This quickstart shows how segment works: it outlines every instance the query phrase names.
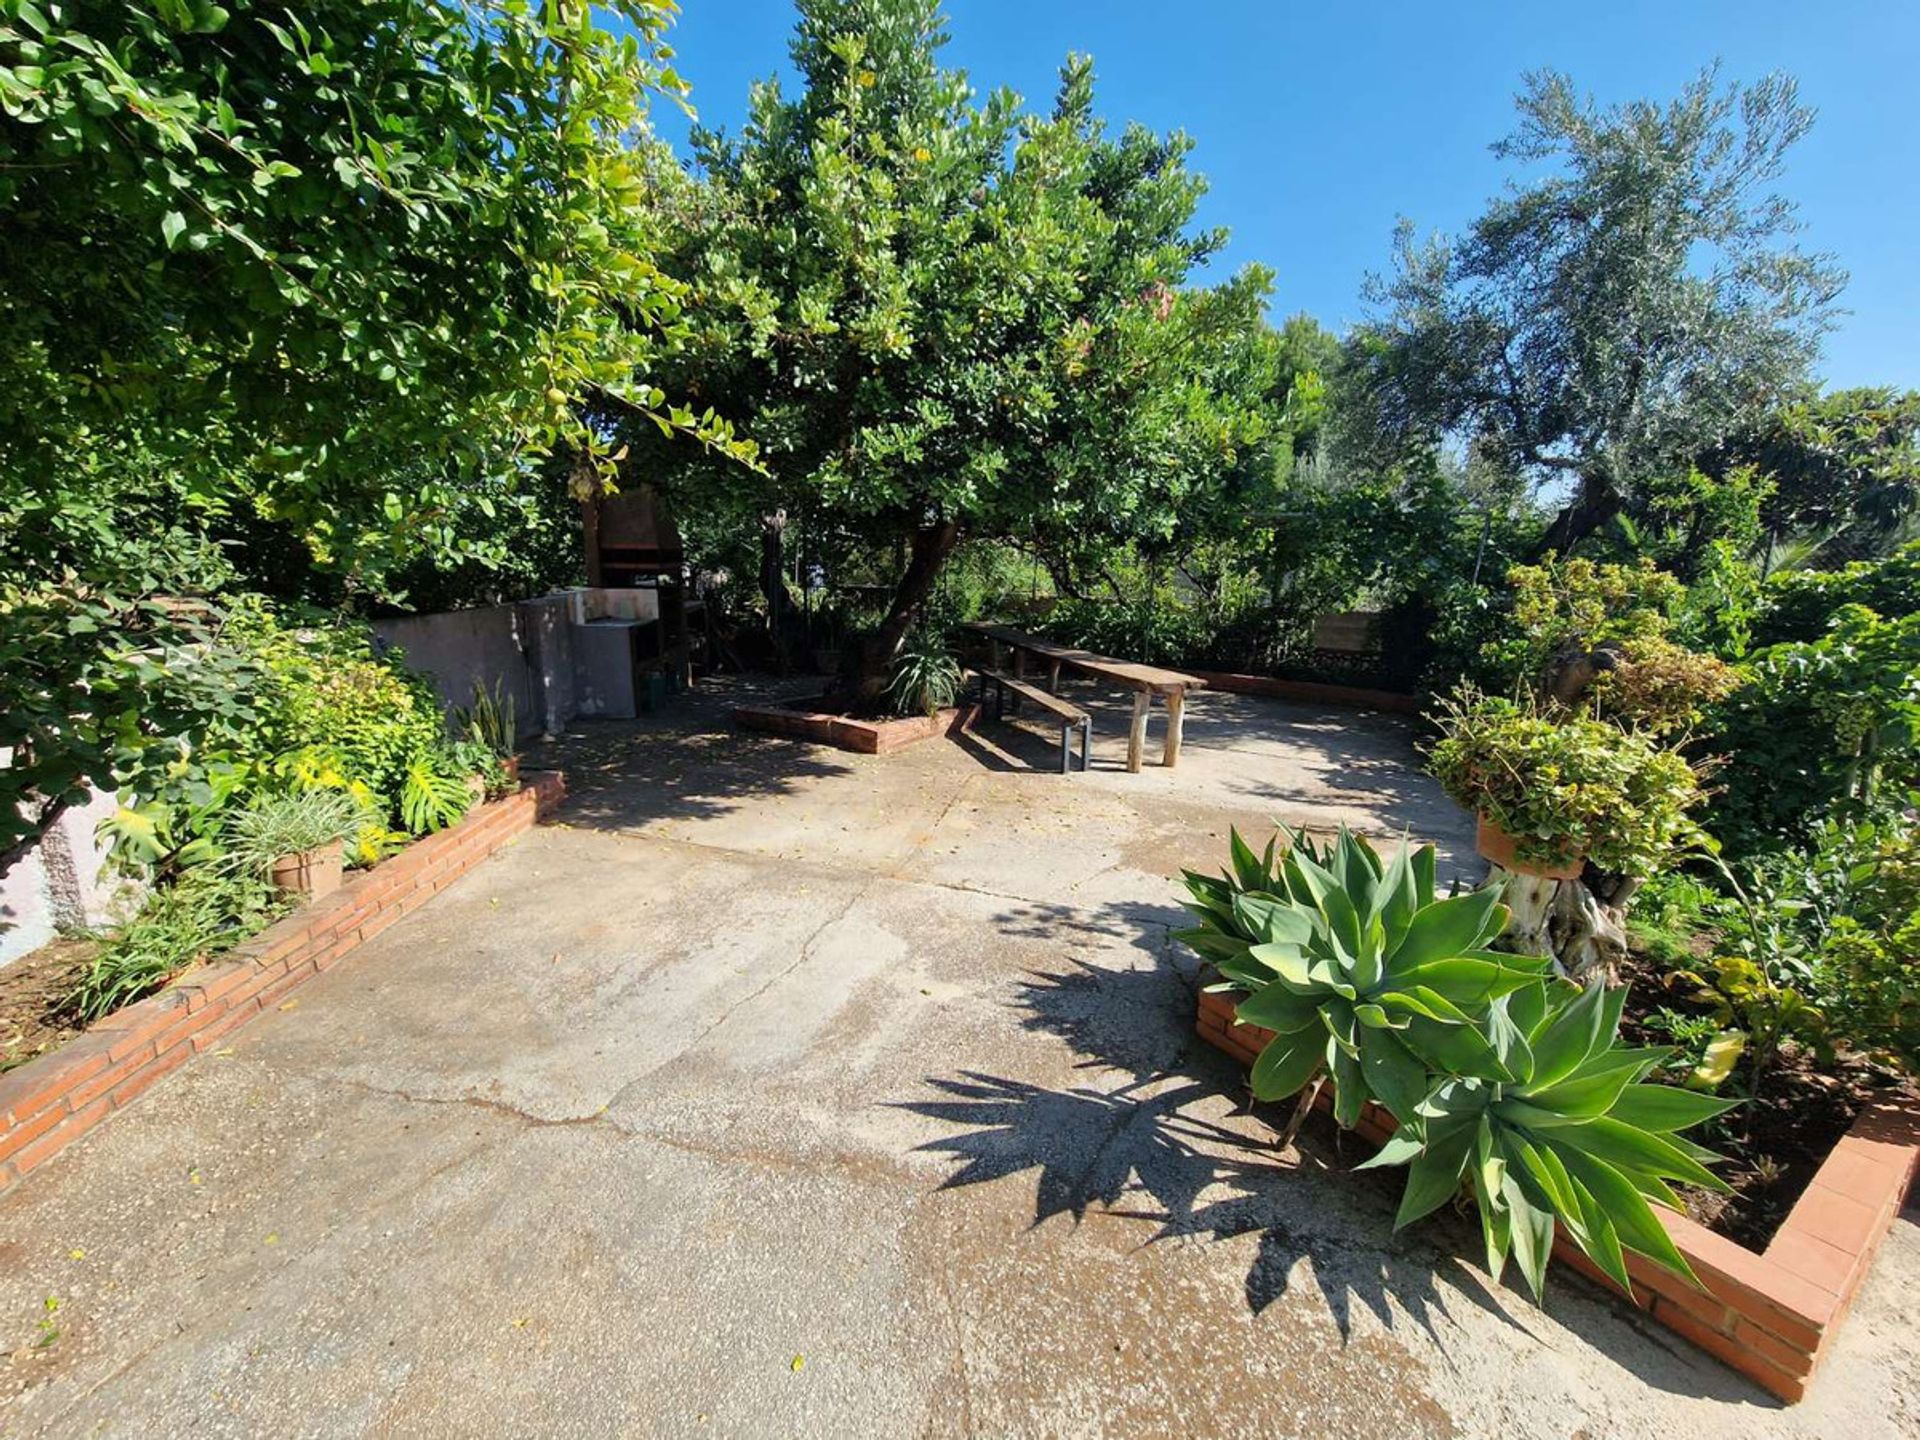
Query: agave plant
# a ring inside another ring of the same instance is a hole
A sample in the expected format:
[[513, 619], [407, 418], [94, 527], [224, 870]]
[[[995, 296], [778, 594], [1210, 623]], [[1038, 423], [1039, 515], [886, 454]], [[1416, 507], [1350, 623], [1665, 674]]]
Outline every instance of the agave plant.
[[1557, 981], [1530, 983], [1492, 1002], [1482, 1022], [1489, 1054], [1480, 1065], [1454, 1063], [1379, 1153], [1359, 1168], [1406, 1164], [1410, 1169], [1395, 1228], [1412, 1223], [1446, 1203], [1469, 1183], [1481, 1218], [1489, 1270], [1497, 1280], [1510, 1253], [1538, 1298], [1558, 1224], [1622, 1289], [1630, 1288], [1623, 1252], [1632, 1250], [1688, 1278], [1696, 1278], [1647, 1202], [1681, 1208], [1671, 1182], [1725, 1191], [1726, 1185], [1705, 1166], [1719, 1157], [1675, 1133], [1721, 1113], [1734, 1102], [1644, 1081], [1670, 1050], [1623, 1047], [1616, 1036], [1626, 991]]
[[1235, 831], [1229, 836], [1233, 874], [1217, 878], [1186, 873], [1198, 925], [1179, 936], [1219, 968], [1223, 987], [1251, 992], [1236, 1007], [1237, 1020], [1276, 1032], [1252, 1066], [1252, 1088], [1259, 1099], [1280, 1099], [1310, 1087], [1285, 1139], [1289, 1140], [1325, 1077], [1333, 1081], [1335, 1119], [1346, 1128], [1356, 1124], [1366, 1101], [1377, 1100], [1405, 1124], [1414, 1120], [1431, 1087], [1430, 1072], [1509, 1075], [1477, 1021], [1491, 1002], [1548, 974], [1550, 960], [1487, 950], [1508, 919], [1495, 889], [1436, 898], [1434, 847], [1402, 847], [1385, 864], [1367, 840], [1344, 829], [1323, 851], [1298, 832], [1277, 857], [1274, 842], [1258, 857]]

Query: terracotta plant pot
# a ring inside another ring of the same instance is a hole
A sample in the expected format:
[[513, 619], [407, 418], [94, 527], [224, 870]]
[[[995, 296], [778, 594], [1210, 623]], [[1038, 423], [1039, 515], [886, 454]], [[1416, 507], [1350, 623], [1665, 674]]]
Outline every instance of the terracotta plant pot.
[[1479, 854], [1490, 862], [1512, 872], [1557, 880], [1576, 879], [1584, 868], [1584, 854], [1578, 854], [1559, 864], [1517, 859], [1516, 854], [1516, 839], [1484, 816], [1479, 816], [1477, 826], [1476, 847]]
[[517, 788], [519, 784], [520, 766], [520, 757], [516, 755], [510, 755], [503, 758], [502, 763], [504, 771], [506, 788], [510, 791]]
[[282, 891], [292, 894], [301, 894], [317, 899], [335, 892], [342, 883], [343, 857], [342, 845], [336, 844], [281, 856], [270, 869], [271, 882]]

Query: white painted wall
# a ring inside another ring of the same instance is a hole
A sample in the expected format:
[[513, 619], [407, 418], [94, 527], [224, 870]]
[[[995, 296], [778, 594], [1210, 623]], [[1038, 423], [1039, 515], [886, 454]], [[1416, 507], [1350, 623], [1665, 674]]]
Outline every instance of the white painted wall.
[[58, 934], [106, 925], [131, 906], [131, 883], [116, 875], [106, 866], [106, 850], [95, 838], [96, 825], [114, 811], [116, 800], [111, 792], [93, 794], [85, 805], [68, 808], [42, 842], [0, 879], [0, 965], [4, 965], [42, 946]]

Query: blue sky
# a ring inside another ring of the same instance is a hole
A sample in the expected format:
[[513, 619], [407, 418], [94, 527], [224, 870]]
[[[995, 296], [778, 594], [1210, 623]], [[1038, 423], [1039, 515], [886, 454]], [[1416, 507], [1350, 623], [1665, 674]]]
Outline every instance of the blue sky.
[[[1748, 80], [1780, 68], [1794, 75], [1820, 119], [1795, 152], [1782, 189], [1800, 203], [1806, 247], [1833, 252], [1853, 276], [1822, 372], [1833, 385], [1891, 384], [1920, 389], [1920, 2], [1844, 0], [1813, 6], [1764, 0], [1677, 0], [1579, 5], [1499, 3], [1311, 5], [1289, 0], [1190, 0], [1177, 6], [1137, 0], [947, 0], [952, 40], [944, 54], [982, 89], [1008, 84], [1041, 109], [1051, 102], [1058, 62], [1071, 49], [1095, 57], [1100, 108], [1109, 120], [1184, 129], [1198, 140], [1193, 163], [1212, 181], [1200, 220], [1232, 229], [1224, 267], [1260, 260], [1277, 270], [1276, 312], [1307, 311], [1338, 330], [1360, 317], [1363, 276], [1385, 266], [1395, 217], [1408, 215], [1422, 231], [1462, 229], [1505, 178], [1486, 146], [1512, 128], [1511, 97], [1528, 68], [1560, 67], [1604, 101], [1670, 96], [1715, 58], [1728, 78]], [[791, 0], [686, 0], [672, 38], [703, 123], [738, 129], [750, 80], [786, 70]], [[661, 132], [679, 142], [687, 123], [665, 105], [656, 110]]]

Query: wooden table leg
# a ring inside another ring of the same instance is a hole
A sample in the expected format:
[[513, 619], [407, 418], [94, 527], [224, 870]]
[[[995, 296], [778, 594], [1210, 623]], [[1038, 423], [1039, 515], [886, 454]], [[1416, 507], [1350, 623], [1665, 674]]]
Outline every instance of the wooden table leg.
[[1060, 662], [1054, 660], [1050, 665], [1048, 690], [1052, 693], [1057, 694], [1059, 690], [1059, 682], [1061, 667]]
[[1148, 716], [1151, 700], [1151, 692], [1143, 689], [1136, 692], [1129, 736], [1126, 769], [1131, 773], [1137, 773], [1141, 770]]
[[1184, 691], [1173, 691], [1166, 695], [1165, 702], [1167, 711], [1163, 758], [1163, 765], [1168, 768], [1177, 766], [1183, 735]]

